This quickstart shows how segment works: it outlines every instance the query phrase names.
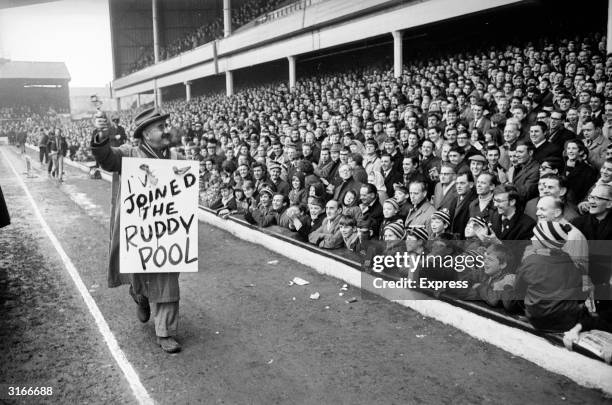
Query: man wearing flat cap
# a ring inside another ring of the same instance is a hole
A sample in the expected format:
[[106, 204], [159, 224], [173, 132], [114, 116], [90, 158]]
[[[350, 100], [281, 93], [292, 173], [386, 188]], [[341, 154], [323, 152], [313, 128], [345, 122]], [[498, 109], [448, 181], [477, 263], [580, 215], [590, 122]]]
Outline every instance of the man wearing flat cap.
[[139, 114], [135, 119], [136, 128], [132, 136], [140, 141], [140, 145], [136, 147], [125, 144], [118, 147], [111, 147], [107, 119], [102, 115], [97, 115], [94, 124], [96, 128], [92, 134], [91, 151], [100, 167], [113, 173], [111, 209], [110, 256], [108, 272], [108, 287], [113, 288], [125, 284], [130, 284], [130, 294], [138, 305], [137, 316], [142, 323], [147, 322], [153, 312], [157, 342], [165, 352], [172, 353], [180, 351], [181, 347], [175, 338], [178, 328], [179, 300], [180, 296], [178, 279], [179, 273], [120, 274], [120, 214], [121, 203], [120, 180], [123, 157], [163, 159], [178, 158], [169, 150], [170, 136], [165, 130], [165, 122], [169, 115], [161, 113], [155, 109], [148, 109]]

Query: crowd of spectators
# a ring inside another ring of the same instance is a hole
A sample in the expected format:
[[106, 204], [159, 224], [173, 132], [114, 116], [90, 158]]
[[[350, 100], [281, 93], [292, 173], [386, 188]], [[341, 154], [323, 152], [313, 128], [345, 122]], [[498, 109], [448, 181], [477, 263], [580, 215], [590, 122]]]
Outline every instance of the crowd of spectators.
[[[165, 60], [224, 36], [223, 16], [221, 15], [208, 24], [202, 26], [197, 29], [182, 36], [166, 46], [160, 47], [160, 59]], [[252, 1], [246, 1], [239, 7], [232, 9], [231, 22], [232, 29], [236, 29], [248, 23], [259, 16], [275, 9], [289, 1], [285, 0], [254, 0]], [[131, 65], [128, 73], [132, 73], [155, 63], [152, 49]]]
[[[366, 259], [375, 245], [390, 256], [398, 252], [458, 256], [465, 262], [484, 258], [481, 268], [475, 265], [460, 273], [439, 268], [385, 269], [392, 274], [465, 283], [467, 288], [448, 290], [459, 298], [474, 299], [527, 318], [536, 329], [566, 333], [566, 344], [571, 347], [577, 332], [594, 328], [612, 331], [611, 278], [612, 199], [612, 56], [606, 54], [605, 38], [599, 32], [588, 35], [458, 53], [444, 58], [415, 60], [404, 66], [402, 77], [395, 78], [389, 66], [370, 66], [302, 78], [292, 90], [282, 82], [242, 89], [233, 96], [211, 95], [163, 104], [175, 145], [187, 158], [201, 161], [201, 203], [223, 216], [238, 216], [260, 227], [275, 226], [318, 248], [349, 252]], [[130, 123], [128, 111], [121, 123]]]
[[283, 83], [244, 89], [231, 98], [219, 95], [196, 98], [190, 103], [176, 101], [164, 105], [185, 155], [202, 163], [202, 204], [224, 216], [237, 215], [260, 227], [279, 226], [319, 248], [351, 251], [365, 258], [374, 240], [390, 255], [399, 250], [413, 254], [446, 252], [456, 256], [484, 256], [484, 267], [461, 273], [419, 269], [426, 277], [465, 281], [470, 288], [450, 291], [462, 298], [477, 299], [524, 316], [537, 328], [551, 332], [595, 328], [611, 330], [610, 281], [611, 258], [607, 252], [612, 237], [612, 58], [605, 53], [605, 38], [597, 33], [582, 37], [530, 43], [451, 55], [444, 59], [415, 61], [405, 66], [402, 78], [394, 78], [391, 68], [373, 66], [303, 78], [291, 92]]
[[[46, 146], [49, 139], [59, 130], [67, 145], [66, 157], [71, 160], [81, 162], [89, 162], [94, 160], [90, 150], [89, 139], [93, 127], [90, 119], [72, 120], [47, 109], [34, 109], [30, 107], [15, 106], [3, 108], [4, 114], [0, 121], [0, 136], [6, 136], [10, 144], [23, 148], [26, 143], [41, 148]], [[112, 116], [122, 122], [131, 122], [132, 113], [128, 111], [123, 111]], [[41, 152], [40, 163], [47, 163], [47, 157]], [[127, 141], [125, 134], [123, 140]]]

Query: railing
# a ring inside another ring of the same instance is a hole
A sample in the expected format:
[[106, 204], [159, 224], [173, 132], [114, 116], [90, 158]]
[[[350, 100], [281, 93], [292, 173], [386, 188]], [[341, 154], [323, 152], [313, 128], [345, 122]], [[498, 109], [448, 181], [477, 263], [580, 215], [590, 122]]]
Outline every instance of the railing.
[[290, 4], [267, 13], [261, 16], [256, 18], [252, 23], [256, 26], [262, 24], [271, 22], [275, 20], [305, 9], [311, 6], [324, 2], [329, 0], [301, 0]]

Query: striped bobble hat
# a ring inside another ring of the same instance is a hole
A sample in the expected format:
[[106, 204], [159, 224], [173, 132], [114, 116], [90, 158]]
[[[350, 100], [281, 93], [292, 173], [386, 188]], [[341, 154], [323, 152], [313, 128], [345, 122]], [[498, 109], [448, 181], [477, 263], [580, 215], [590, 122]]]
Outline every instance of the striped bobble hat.
[[393, 222], [389, 224], [384, 227], [384, 232], [389, 231], [390, 231], [399, 239], [403, 239], [405, 236], [405, 230], [402, 223], [399, 221], [395, 222]]
[[448, 209], [444, 208], [441, 208], [443, 209], [437, 211], [432, 214], [432, 219], [436, 218], [444, 222], [448, 225], [450, 225], [450, 215]]
[[414, 236], [415, 237], [420, 240], [424, 241], [429, 239], [429, 235], [427, 230], [425, 226], [423, 225], [412, 225], [407, 228], [407, 233]]
[[399, 205], [397, 201], [393, 198], [389, 198], [384, 201], [384, 203], [392, 205], [396, 211], [399, 211]]
[[487, 223], [486, 222], [482, 217], [478, 216], [473, 216], [475, 217], [470, 217], [469, 221], [472, 221], [474, 224], [479, 225], [486, 228], [487, 227]]
[[546, 247], [554, 249], [562, 249], [568, 239], [568, 233], [571, 229], [571, 226], [566, 224], [562, 224], [558, 222], [546, 221], [542, 221], [537, 223], [537, 224], [533, 231], [535, 240], [537, 240]]

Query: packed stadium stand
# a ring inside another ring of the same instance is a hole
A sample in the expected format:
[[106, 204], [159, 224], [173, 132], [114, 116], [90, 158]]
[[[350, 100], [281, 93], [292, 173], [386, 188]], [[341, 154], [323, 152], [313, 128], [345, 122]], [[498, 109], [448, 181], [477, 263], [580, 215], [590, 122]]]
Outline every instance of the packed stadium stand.
[[[398, 67], [392, 34], [319, 50], [300, 56], [292, 74], [283, 59], [235, 70], [235, 92], [214, 74], [197, 80], [185, 98], [182, 83], [169, 83], [156, 104], [170, 116], [167, 123], [175, 146], [186, 158], [201, 161], [201, 205], [220, 216], [300, 244], [371, 273], [367, 262], [375, 254], [445, 252], [454, 257], [486, 256], [497, 263], [459, 273], [417, 271], [442, 281], [465, 282], [469, 287], [462, 295], [450, 290], [436, 296], [495, 319], [539, 334], [558, 333], [577, 328], [611, 330], [610, 259], [601, 252], [609, 251], [612, 230], [612, 57], [606, 50], [606, 2], [595, 2], [575, 11], [565, 2], [523, 2], [413, 29], [399, 37], [405, 49]], [[162, 52], [159, 65], [119, 78], [154, 61], [148, 52], [144, 59], [116, 61], [117, 87], [127, 99], [129, 91], [150, 91], [148, 81], [185, 73], [180, 65], [165, 65], [161, 60], [198, 46], [223, 34], [219, 18], [172, 42]], [[18, 124], [33, 145], [55, 125], [61, 125], [85, 160], [91, 131], [88, 122], [59, 123], [33, 114], [31, 121]], [[274, 14], [281, 1], [240, 7], [232, 19], [234, 27], [245, 25], [239, 36], [282, 16]], [[537, 300], [533, 279], [553, 271], [564, 271], [563, 284], [553, 276], [543, 287], [553, 305]], [[133, 106], [117, 116], [129, 135], [133, 129], [132, 116], [145, 106]], [[407, 275], [395, 267], [382, 273], [391, 280]], [[544, 264], [542, 248], [557, 260], [555, 266]], [[573, 242], [600, 241], [588, 246], [589, 254]], [[16, 107], [7, 113], [23, 118], [24, 111]], [[1, 130], [15, 134], [15, 128], [4, 125]], [[394, 2], [399, 10], [411, 2]]]

